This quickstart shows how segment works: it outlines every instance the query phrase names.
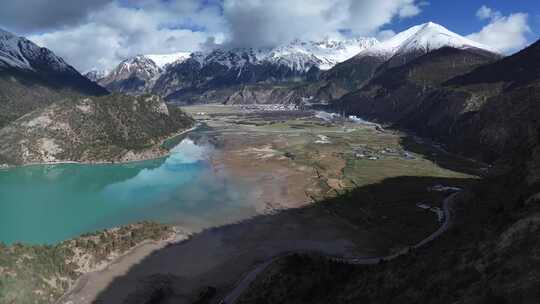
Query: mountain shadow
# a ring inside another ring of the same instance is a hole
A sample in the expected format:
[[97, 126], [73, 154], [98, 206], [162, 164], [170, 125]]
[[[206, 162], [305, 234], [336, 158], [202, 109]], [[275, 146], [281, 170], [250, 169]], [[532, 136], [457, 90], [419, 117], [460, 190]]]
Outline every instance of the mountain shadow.
[[[439, 225], [435, 213], [416, 207], [419, 202], [440, 203], [448, 196], [448, 192], [428, 191], [431, 186], [442, 185], [467, 188], [478, 181], [474, 179], [462, 179], [404, 176], [387, 179], [379, 183], [345, 191], [338, 196], [303, 208], [286, 210], [272, 214], [259, 216], [240, 222], [220, 227], [210, 228], [194, 235], [187, 241], [170, 245], [153, 253], [130, 267], [128, 271], [111, 280], [105, 289], [101, 291], [93, 303], [217, 303], [235, 284], [244, 274], [263, 262], [290, 252], [311, 252], [334, 256], [359, 255], [369, 257], [384, 255], [416, 244], [436, 230]], [[99, 276], [109, 281], [109, 272], [91, 277], [67, 299], [75, 300], [90, 290]]]

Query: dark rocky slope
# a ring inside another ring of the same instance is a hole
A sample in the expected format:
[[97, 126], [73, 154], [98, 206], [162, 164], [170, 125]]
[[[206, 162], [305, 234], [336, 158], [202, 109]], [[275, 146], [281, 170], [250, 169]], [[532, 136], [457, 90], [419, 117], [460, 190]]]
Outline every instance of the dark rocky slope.
[[[455, 150], [473, 156], [493, 160], [497, 152], [487, 148], [478, 149], [487, 139], [484, 133], [478, 132], [471, 119], [477, 116], [489, 97], [496, 93], [498, 89], [494, 87], [462, 86], [453, 86], [448, 85], [454, 77], [466, 74], [478, 67], [494, 61], [499, 58], [490, 53], [480, 52], [473, 50], [459, 50], [451, 48], [444, 48], [425, 55], [403, 66], [390, 69], [375, 78], [360, 90], [354, 92], [344, 96], [339, 102], [338, 106], [342, 111], [380, 122], [394, 125], [398, 127], [412, 130], [420, 135], [434, 138], [456, 148]], [[463, 146], [468, 148], [459, 150]], [[500, 115], [502, 120], [505, 115]], [[469, 127], [471, 132], [466, 131]]]
[[193, 120], [176, 107], [166, 105], [159, 97], [148, 95], [133, 97], [116, 94], [101, 97], [65, 99], [42, 109], [35, 110], [0, 129], [0, 164], [19, 165], [34, 163], [48, 163], [72, 161], [93, 162], [131, 161], [158, 157], [168, 153], [160, 144], [164, 139], [188, 128], [193, 124]]
[[[115, 92], [133, 95], [140, 95], [148, 92], [161, 71], [154, 61], [142, 55], [122, 61], [118, 66], [104, 77], [97, 80], [97, 83], [106, 88], [111, 92]], [[91, 77], [91, 74], [86, 77]]]
[[95, 96], [107, 94], [106, 90], [83, 76], [63, 60], [48, 49], [39, 47], [27, 39], [13, 35], [0, 29], [0, 127], [35, 109], [48, 105], [62, 97], [68, 96], [81, 95]]
[[8, 123], [33, 110], [44, 107], [62, 98], [78, 96], [101, 96], [109, 93], [106, 90], [96, 84], [91, 82], [79, 74], [61, 75], [55, 75], [16, 70], [15, 69], [7, 70], [0, 69], [0, 128]]
[[364, 91], [349, 95], [342, 100], [349, 111], [403, 127], [408, 127], [420, 133], [433, 136], [449, 144], [457, 151], [496, 161], [487, 178], [461, 194], [455, 208], [456, 220], [450, 230], [438, 240], [398, 259], [372, 266], [354, 266], [330, 261], [322, 257], [310, 255], [297, 255], [283, 259], [276, 263], [257, 280], [239, 303], [499, 303], [538, 303], [540, 299], [540, 243], [538, 237], [540, 230], [540, 177], [539, 96], [540, 76], [539, 69], [540, 41], [530, 47], [510, 57], [482, 67], [449, 80], [448, 65], [426, 80], [424, 72], [416, 76], [415, 67], [424, 70], [433, 65], [421, 65], [422, 58], [373, 81]]
[[[278, 89], [282, 86], [317, 79], [320, 72], [317, 67], [313, 67], [307, 71], [294, 69], [284, 64], [256, 61], [253, 54], [245, 53], [226, 52], [217, 54], [211, 54], [203, 58], [196, 54], [183, 62], [169, 67], [155, 82], [151, 92], [164, 96], [168, 101], [185, 104], [226, 102], [229, 97], [246, 87], [250, 88], [259, 84], [259, 91], [263, 88], [270, 90]], [[261, 103], [278, 103], [278, 99], [266, 100]], [[238, 103], [247, 103], [250, 101], [246, 99]]]
[[468, 194], [462, 198], [457, 214], [459, 221], [436, 242], [394, 260], [371, 266], [356, 266], [332, 261], [316, 255], [296, 255], [279, 260], [259, 277], [237, 303], [298, 303], [385, 303], [466, 304], [478, 303], [483, 304], [538, 303], [540, 299], [540, 243], [537, 236], [540, 231], [540, 206], [537, 200], [527, 200], [527, 195], [540, 191], [539, 185], [527, 189], [516, 175], [505, 175], [477, 186]]

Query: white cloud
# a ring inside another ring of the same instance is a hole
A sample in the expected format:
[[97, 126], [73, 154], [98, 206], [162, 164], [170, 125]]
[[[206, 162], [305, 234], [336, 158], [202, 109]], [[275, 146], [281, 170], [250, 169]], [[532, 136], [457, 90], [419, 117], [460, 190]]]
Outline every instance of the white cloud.
[[78, 69], [83, 72], [94, 68], [99, 69], [111, 68], [123, 59], [139, 54], [152, 53], [166, 53], [178, 51], [190, 51], [195, 50], [213, 34], [223, 40], [222, 34], [215, 32], [218, 28], [223, 27], [221, 15], [219, 8], [211, 7], [201, 8], [196, 1], [184, 0], [162, 4], [155, 1], [142, 1], [138, 2], [139, 7], [125, 7], [113, 2], [102, 9], [89, 14], [86, 23], [69, 28], [29, 36], [30, 39], [38, 44], [49, 48], [72, 64]]
[[40, 31], [63, 28], [67, 26], [77, 25], [84, 21], [87, 15], [96, 10], [100, 9], [115, 0], [76, 0], [62, 1], [40, 0], [18, 0], [16, 1], [2, 1], [0, 13], [0, 23], [4, 26], [12, 30], [19, 31]]
[[405, 18], [412, 17], [418, 15], [421, 11], [420, 7], [416, 5], [413, 3], [405, 3], [399, 10], [399, 17], [401, 18]]
[[492, 10], [492, 9], [486, 6], [482, 6], [477, 12], [477, 17], [482, 20], [488, 19], [489, 23], [480, 30], [479, 32], [468, 35], [467, 38], [492, 47], [506, 53], [510, 53], [525, 47], [528, 43], [527, 34], [531, 32], [531, 30], [528, 24], [528, 15], [525, 13], [515, 13], [508, 16], [503, 16], [500, 12]]
[[376, 37], [379, 41], [385, 41], [395, 36], [396, 35], [395, 31], [391, 30], [383, 30], [378, 33]]
[[332, 1], [314, 1], [309, 5], [301, 1], [279, 0], [272, 1], [252, 0], [226, 0], [224, 4], [224, 16], [230, 29], [228, 42], [235, 46], [246, 47], [244, 46], [264, 47], [271, 46], [300, 37], [308, 39], [316, 39], [337, 32], [340, 16], [333, 16]]
[[482, 20], [487, 19], [488, 19], [492, 16], [493, 12], [492, 9], [484, 5], [483, 4], [478, 10], [476, 14], [477, 17]]
[[295, 1], [285, 0], [224, 0], [224, 17], [229, 25], [230, 43], [239, 46], [271, 46], [297, 38], [306, 39], [317, 39], [328, 37], [340, 36], [340, 30], [347, 30], [356, 35], [372, 35], [377, 33], [380, 27], [389, 23], [396, 17], [403, 18], [411, 17], [420, 13], [420, 6], [416, 0], [383, 0], [379, 1], [363, 0], [299, 0]]
[[51, 27], [42, 32], [28, 36], [30, 39], [46, 47], [50, 48], [82, 71], [94, 68], [111, 68], [121, 60], [141, 53], [164, 53], [176, 51], [193, 51], [220, 43], [236, 46], [247, 47], [273, 46], [291, 41], [296, 38], [305, 39], [317, 39], [339, 37], [345, 32], [355, 36], [364, 35], [377, 35], [381, 27], [390, 23], [397, 18], [408, 18], [419, 14], [425, 2], [414, 0], [294, 0], [231, 0], [213, 1], [191, 0], [98, 0], [106, 4], [85, 9], [78, 19], [58, 23], [66, 25], [59, 27]]
[[363, 35], [376, 33], [380, 27], [391, 22], [395, 17], [406, 18], [414, 16], [420, 13], [420, 5], [414, 0], [388, 0], [386, 1], [350, 0], [348, 5], [349, 7], [349, 17], [344, 26], [349, 27], [357, 34]]

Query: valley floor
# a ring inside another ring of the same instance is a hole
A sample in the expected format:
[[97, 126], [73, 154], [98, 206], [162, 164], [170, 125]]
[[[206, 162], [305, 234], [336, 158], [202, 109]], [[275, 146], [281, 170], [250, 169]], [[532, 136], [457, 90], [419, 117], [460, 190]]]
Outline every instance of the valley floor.
[[315, 117], [313, 112], [261, 110], [253, 107], [207, 105], [183, 108], [207, 126], [192, 135], [195, 141], [209, 141], [218, 148], [213, 160], [215, 170], [253, 181], [261, 186], [255, 203], [260, 215], [237, 223], [209, 229], [196, 233], [188, 240], [162, 248], [143, 247], [102, 271], [85, 275], [64, 299], [62, 303], [150, 303], [155, 297], [165, 299], [162, 303], [217, 303], [243, 276], [260, 263], [289, 252], [317, 252], [337, 256], [374, 256], [394, 253], [417, 243], [438, 229], [440, 223], [435, 210], [442, 208], [442, 203], [448, 195], [444, 186], [464, 187], [476, 181], [475, 174], [481, 171], [477, 164], [448, 155], [440, 150], [418, 142], [403, 134], [383, 130], [377, 126], [346, 121], [325, 121]]

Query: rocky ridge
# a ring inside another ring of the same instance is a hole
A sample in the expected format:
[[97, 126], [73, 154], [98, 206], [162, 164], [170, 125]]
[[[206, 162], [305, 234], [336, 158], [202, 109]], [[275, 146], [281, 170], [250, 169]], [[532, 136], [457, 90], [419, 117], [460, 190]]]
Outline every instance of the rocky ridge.
[[0, 128], [6, 124], [35, 109], [46, 106], [61, 98], [68, 96], [97, 96], [107, 94], [107, 90], [87, 79], [62, 59], [46, 48], [42, 48], [28, 40], [0, 29]]
[[7, 165], [21, 165], [39, 163], [78, 162], [122, 162], [149, 159], [165, 155], [168, 151], [160, 145], [163, 140], [192, 126], [193, 120], [176, 107], [166, 105], [163, 100], [156, 96], [146, 95], [135, 97], [113, 94], [102, 97], [68, 99], [62, 100], [42, 109], [35, 110], [0, 129], [0, 163]]

